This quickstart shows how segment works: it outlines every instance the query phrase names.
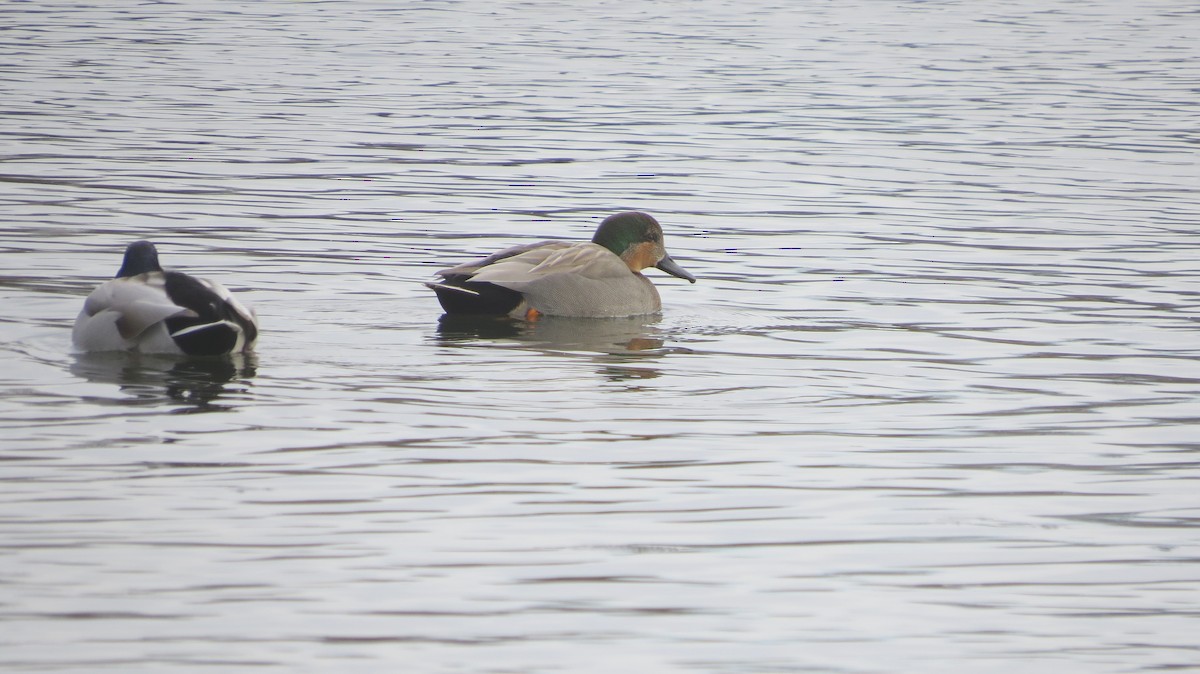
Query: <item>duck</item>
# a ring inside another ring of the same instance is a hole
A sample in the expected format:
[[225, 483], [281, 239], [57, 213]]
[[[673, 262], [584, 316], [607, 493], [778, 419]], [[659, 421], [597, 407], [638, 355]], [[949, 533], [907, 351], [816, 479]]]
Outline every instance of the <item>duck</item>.
[[660, 313], [662, 306], [660, 296], [652, 282], [640, 272], [653, 267], [694, 284], [697, 279], [673, 260], [664, 247], [662, 227], [655, 218], [645, 212], [629, 211], [612, 215], [603, 219], [590, 242], [546, 241], [512, 247], [483, 258], [438, 271], [439, 280], [425, 283], [435, 294], [447, 315], [490, 315], [535, 320], [542, 315], [581, 318], [618, 318]]
[[87, 298], [74, 323], [72, 341], [78, 352], [119, 351], [197, 356], [219, 356], [252, 350], [259, 332], [256, 313], [233, 297], [231, 293], [219, 283], [177, 271], [164, 271], [159, 262], [157, 249], [153, 243], [144, 240], [131, 243], [126, 248], [122, 264], [114, 278], [99, 285]]

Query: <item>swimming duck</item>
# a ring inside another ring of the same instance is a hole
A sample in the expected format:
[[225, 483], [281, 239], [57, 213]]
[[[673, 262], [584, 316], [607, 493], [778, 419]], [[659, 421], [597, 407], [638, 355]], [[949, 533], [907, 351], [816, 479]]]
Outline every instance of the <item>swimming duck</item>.
[[252, 347], [258, 335], [256, 314], [239, 302], [221, 284], [175, 271], [164, 271], [160, 265], [156, 248], [150, 241], [138, 241], [127, 245], [122, 265], [114, 279], [103, 283], [90, 294], [75, 322], [72, 337], [76, 348], [83, 351], [113, 351], [117, 350], [210, 356], [246, 351]]
[[661, 300], [653, 284], [639, 272], [651, 266], [694, 283], [696, 278], [675, 263], [664, 248], [662, 227], [652, 216], [641, 212], [624, 212], [605, 218], [590, 242], [546, 241], [509, 248], [484, 258], [439, 271], [440, 281], [426, 283], [436, 294], [444, 310], [449, 314], [507, 315], [515, 318], [536, 319], [539, 314], [573, 317], [623, 317], [658, 313], [661, 309]]

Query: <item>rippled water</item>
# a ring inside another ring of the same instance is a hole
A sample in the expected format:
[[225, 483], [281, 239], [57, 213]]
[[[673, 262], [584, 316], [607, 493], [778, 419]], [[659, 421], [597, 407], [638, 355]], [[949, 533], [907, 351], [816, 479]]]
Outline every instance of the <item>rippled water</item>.
[[[1197, 111], [1200, 15], [1191, 1], [1077, 1], [556, 3], [456, 2], [11, 3], [0, 9], [5, 67], [0, 121], [3, 336], [0, 474], [0, 669], [45, 672], [149, 671], [698, 672], [1124, 672], [1187, 669], [1200, 664], [1200, 416]], [[634, 207], [658, 216], [675, 259], [701, 279], [695, 286], [656, 273], [666, 310], [653, 319], [449, 325], [422, 282], [441, 266], [525, 240], [586, 237], [606, 214]], [[70, 355], [69, 327], [87, 291], [115, 272], [125, 242], [153, 238], [166, 265], [221, 280], [257, 309], [265, 328], [256, 355], [227, 361]]]

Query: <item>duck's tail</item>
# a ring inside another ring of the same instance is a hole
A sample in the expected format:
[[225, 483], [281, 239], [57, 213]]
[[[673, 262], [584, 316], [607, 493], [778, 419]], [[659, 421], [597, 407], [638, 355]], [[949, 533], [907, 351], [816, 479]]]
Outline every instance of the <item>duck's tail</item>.
[[452, 275], [439, 282], [427, 282], [423, 284], [435, 292], [442, 307], [447, 314], [506, 315], [523, 302], [523, 297], [519, 292], [490, 283], [469, 281], [467, 276]]
[[476, 296], [480, 296], [479, 292], [464, 287], [451, 285], [445, 283], [429, 282], [423, 284], [437, 293], [440, 299], [442, 291], [454, 293], [461, 293]]

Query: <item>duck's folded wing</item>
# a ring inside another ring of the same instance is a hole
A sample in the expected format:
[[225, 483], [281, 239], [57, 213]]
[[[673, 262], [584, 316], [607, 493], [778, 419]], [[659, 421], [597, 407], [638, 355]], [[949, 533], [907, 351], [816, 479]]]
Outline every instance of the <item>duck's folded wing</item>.
[[552, 248], [542, 248], [504, 259], [480, 269], [471, 280], [492, 283], [520, 291], [528, 284], [544, 279], [564, 276], [597, 280], [629, 277], [632, 273], [622, 260], [604, 247], [589, 242]]
[[456, 275], [473, 275], [485, 268], [513, 258], [521, 258], [520, 264], [528, 266], [535, 265], [556, 250], [572, 247], [572, 243], [561, 241], [543, 241], [535, 243], [520, 245], [503, 250], [481, 259], [471, 261], [436, 272], [438, 276], [446, 277]]
[[531, 275], [544, 276], [563, 273], [585, 278], [598, 280], [603, 279], [626, 278], [633, 274], [624, 261], [605, 247], [592, 243], [582, 243], [554, 252], [530, 271]]
[[107, 314], [106, 320], [112, 320], [121, 338], [132, 339], [150, 327], [172, 316], [194, 314], [189, 310], [175, 304], [169, 299], [161, 286], [129, 279], [116, 279], [103, 284], [90, 295], [85, 302], [81, 317], [92, 317]]

